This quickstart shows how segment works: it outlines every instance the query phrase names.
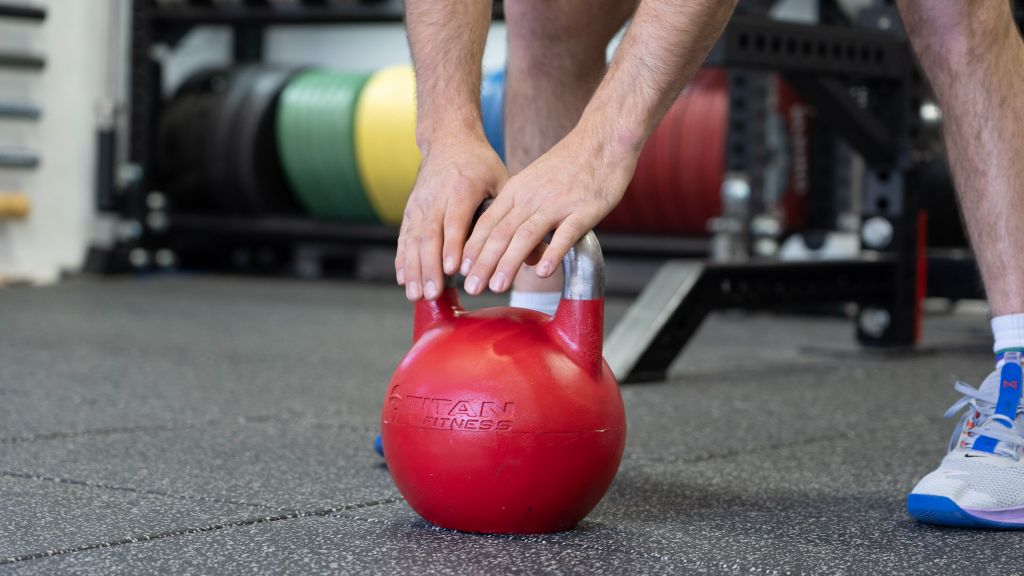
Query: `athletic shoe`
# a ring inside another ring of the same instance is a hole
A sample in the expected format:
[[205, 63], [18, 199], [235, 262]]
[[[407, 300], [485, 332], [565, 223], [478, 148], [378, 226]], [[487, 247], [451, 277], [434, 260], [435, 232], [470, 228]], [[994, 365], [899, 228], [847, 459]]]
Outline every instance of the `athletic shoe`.
[[994, 372], [976, 389], [962, 382], [956, 382], [955, 389], [965, 395], [945, 413], [950, 418], [962, 409], [967, 409], [952, 435], [948, 452], [937, 469], [923, 478], [907, 498], [908, 513], [918, 521], [945, 526], [1024, 529], [1024, 407], [1021, 401], [1022, 377], [1019, 352], [1007, 352]]

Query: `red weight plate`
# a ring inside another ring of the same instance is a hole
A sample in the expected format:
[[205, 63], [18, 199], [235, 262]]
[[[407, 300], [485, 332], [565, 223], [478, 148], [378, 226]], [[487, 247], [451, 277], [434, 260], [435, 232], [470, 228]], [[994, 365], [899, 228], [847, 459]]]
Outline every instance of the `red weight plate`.
[[699, 77], [692, 87], [692, 101], [685, 116], [681, 128], [684, 139], [678, 152], [679, 164], [677, 185], [685, 204], [678, 207], [682, 217], [674, 222], [674, 231], [681, 234], [705, 234], [705, 214], [707, 209], [705, 196], [699, 186], [701, 169], [700, 162], [702, 149], [706, 144], [707, 132], [709, 124], [706, 117], [709, 103], [706, 74]]
[[666, 145], [666, 135], [673, 121], [675, 107], [678, 105], [678, 101], [663, 118], [646, 144], [642, 156], [645, 167], [642, 178], [637, 181], [638, 187], [641, 191], [633, 205], [634, 224], [638, 226], [638, 230], [647, 233], [660, 233], [659, 227], [661, 208], [659, 198], [661, 186], [661, 174], [664, 164], [663, 156]]
[[661, 234], [674, 233], [672, 221], [680, 216], [676, 213], [681, 203], [678, 197], [685, 192], [679, 189], [677, 173], [681, 159], [678, 154], [681, 139], [687, 137], [681, 129], [684, 119], [692, 103], [692, 87], [688, 86], [673, 105], [659, 127], [658, 138], [655, 142], [656, 149], [654, 154], [656, 165], [653, 171], [653, 184], [648, 207], [650, 215], [650, 227], [653, 232]]
[[722, 72], [713, 76], [709, 81], [709, 91], [708, 95], [711, 100], [710, 109], [707, 115], [709, 126], [706, 144], [703, 149], [704, 154], [701, 160], [702, 172], [702, 180], [700, 185], [707, 209], [705, 213], [709, 218], [721, 215], [721, 186], [724, 178], [726, 137], [728, 130], [728, 97], [725, 74]]

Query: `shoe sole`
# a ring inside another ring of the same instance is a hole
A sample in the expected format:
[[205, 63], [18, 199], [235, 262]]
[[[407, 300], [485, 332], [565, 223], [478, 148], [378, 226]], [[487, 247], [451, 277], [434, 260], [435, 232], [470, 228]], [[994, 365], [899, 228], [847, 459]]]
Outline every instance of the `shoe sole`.
[[921, 522], [935, 525], [970, 528], [1019, 529], [1024, 529], [1024, 523], [997, 521], [980, 517], [964, 510], [948, 497], [920, 494], [910, 494], [907, 499], [907, 510], [910, 516]]

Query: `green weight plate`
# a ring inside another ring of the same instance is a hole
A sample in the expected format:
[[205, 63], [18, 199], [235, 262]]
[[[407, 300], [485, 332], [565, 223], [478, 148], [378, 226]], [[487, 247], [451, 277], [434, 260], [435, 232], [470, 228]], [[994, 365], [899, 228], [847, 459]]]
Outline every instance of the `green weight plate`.
[[280, 99], [277, 121], [277, 136], [279, 151], [286, 176], [304, 207], [314, 215], [326, 218], [337, 218], [359, 221], [374, 221], [375, 216], [364, 194], [356, 165], [353, 134], [355, 102], [369, 75], [337, 72], [311, 71], [296, 76], [284, 91]]
[[373, 220], [373, 214], [365, 197], [355, 163], [354, 138], [354, 106], [365, 80], [362, 76], [343, 75], [334, 73], [315, 77], [310, 82], [311, 89], [316, 93], [315, 105], [308, 110], [310, 123], [316, 131], [316, 137], [309, 141], [313, 146], [311, 152], [319, 184], [336, 217], [361, 221]]
[[331, 212], [330, 207], [325, 204], [313, 168], [310, 148], [308, 144], [311, 137], [307, 111], [311, 105], [311, 95], [308, 86], [308, 79], [313, 72], [307, 72], [294, 78], [284, 90], [278, 103], [277, 130], [278, 150], [286, 177], [300, 202], [306, 210], [314, 216], [327, 217]]

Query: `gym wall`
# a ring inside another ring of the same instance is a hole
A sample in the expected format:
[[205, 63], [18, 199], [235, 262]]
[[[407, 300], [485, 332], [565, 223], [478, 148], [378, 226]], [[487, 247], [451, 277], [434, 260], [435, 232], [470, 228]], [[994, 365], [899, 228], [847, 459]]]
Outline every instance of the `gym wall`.
[[37, 120], [0, 119], [0, 149], [21, 150], [39, 155], [39, 166], [29, 169], [0, 168], [0, 194], [23, 193], [30, 202], [30, 212], [23, 218], [0, 218], [0, 284], [11, 282], [49, 283], [57, 280], [61, 271], [78, 269], [83, 262], [94, 216], [95, 131], [98, 102], [106, 91], [109, 41], [115, 35], [109, 28], [109, 9], [113, 0], [33, 0], [24, 4], [45, 7], [48, 13], [43, 23], [7, 21], [0, 23], [0, 50], [41, 55], [47, 60], [42, 71], [0, 69], [0, 99], [18, 102], [30, 102], [40, 107], [43, 113]]

